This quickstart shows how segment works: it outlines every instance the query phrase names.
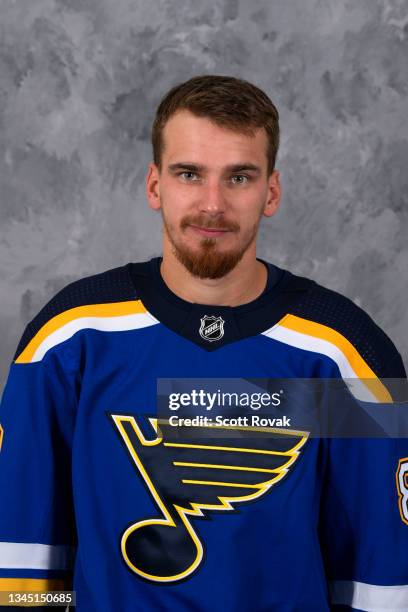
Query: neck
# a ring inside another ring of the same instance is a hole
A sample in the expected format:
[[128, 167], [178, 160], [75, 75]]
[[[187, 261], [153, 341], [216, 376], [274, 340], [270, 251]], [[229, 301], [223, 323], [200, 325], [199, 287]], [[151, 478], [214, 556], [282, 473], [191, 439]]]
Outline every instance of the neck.
[[255, 242], [253, 248], [249, 248], [234, 269], [220, 279], [203, 279], [193, 276], [177, 259], [170, 246], [165, 244], [163, 250], [163, 258], [160, 271], [163, 279], [170, 290], [180, 298], [193, 303], [226, 306], [238, 306], [253, 301], [262, 293], [266, 285], [268, 272], [266, 266], [256, 259]]

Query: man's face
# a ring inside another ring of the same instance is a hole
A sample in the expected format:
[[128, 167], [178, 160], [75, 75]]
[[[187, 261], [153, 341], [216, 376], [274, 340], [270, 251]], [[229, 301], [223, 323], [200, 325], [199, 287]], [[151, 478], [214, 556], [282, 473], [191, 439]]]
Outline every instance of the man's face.
[[150, 165], [147, 181], [147, 195], [152, 208], [161, 210], [164, 224], [164, 239], [178, 259], [193, 275], [202, 278], [219, 278], [231, 271], [249, 249], [255, 250], [255, 242], [261, 215], [270, 216], [278, 209], [280, 195], [279, 175], [276, 171], [267, 177], [267, 137], [264, 128], [256, 130], [253, 135], [242, 134], [217, 125], [207, 118], [198, 117], [183, 109], [169, 119], [163, 130], [164, 145], [161, 173], [154, 164]]

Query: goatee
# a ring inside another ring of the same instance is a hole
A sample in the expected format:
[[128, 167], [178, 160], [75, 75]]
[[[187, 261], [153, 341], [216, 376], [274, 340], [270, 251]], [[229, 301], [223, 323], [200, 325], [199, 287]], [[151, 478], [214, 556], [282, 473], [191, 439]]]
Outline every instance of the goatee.
[[[244, 243], [237, 248], [224, 251], [218, 251], [217, 239], [213, 238], [203, 238], [198, 247], [194, 250], [183, 244], [175, 241], [172, 235], [172, 232], [163, 214], [164, 228], [173, 248], [173, 252], [180, 263], [194, 276], [203, 279], [218, 279], [223, 277], [231, 271], [239, 262], [248, 248], [255, 238], [259, 222], [255, 224]], [[221, 229], [237, 232], [241, 229], [237, 223], [231, 222], [227, 223], [223, 220], [213, 221], [197, 217], [184, 217], [180, 224], [182, 231], [189, 225], [193, 225], [204, 228]]]

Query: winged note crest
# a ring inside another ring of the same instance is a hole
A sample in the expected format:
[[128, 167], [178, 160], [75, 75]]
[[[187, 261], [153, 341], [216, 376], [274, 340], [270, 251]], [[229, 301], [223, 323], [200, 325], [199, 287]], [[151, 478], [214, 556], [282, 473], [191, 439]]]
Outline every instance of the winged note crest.
[[[164, 419], [149, 418], [147, 423], [153, 436], [149, 440], [142, 431], [140, 417], [110, 414], [111, 418], [141, 477], [160, 512], [159, 516], [136, 521], [126, 528], [121, 539], [121, 551], [124, 559], [131, 570], [144, 579], [156, 582], [174, 582], [190, 577], [198, 568], [203, 561], [204, 549], [192, 519], [206, 516], [205, 512], [234, 511], [235, 505], [254, 500], [264, 495], [279, 481], [284, 478], [299, 456], [300, 452], [308, 437], [308, 432], [304, 432], [258, 427], [223, 427], [222, 437], [214, 437], [214, 431], [221, 427], [201, 427], [175, 428]], [[189, 430], [184, 436], [179, 434], [181, 429]], [[179, 437], [175, 437], [176, 429]]]

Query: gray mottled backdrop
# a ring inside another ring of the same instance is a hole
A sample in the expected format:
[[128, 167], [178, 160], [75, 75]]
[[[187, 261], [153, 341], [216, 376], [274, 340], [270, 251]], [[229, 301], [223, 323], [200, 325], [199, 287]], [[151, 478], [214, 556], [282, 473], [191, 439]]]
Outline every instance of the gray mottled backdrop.
[[258, 255], [346, 294], [366, 309], [393, 339], [406, 361], [408, 352], [407, 298], [408, 270], [407, 252], [408, 148], [407, 107], [408, 81], [408, 6], [405, 0], [262, 0], [254, 3], [247, 0], [184, 0], [0, 0], [0, 190], [1, 216], [0, 239], [1, 341], [0, 384], [3, 380], [23, 327], [58, 289], [72, 280], [132, 261], [146, 259], [160, 252], [160, 217], [148, 209], [144, 193], [145, 171], [151, 156], [149, 133], [155, 105], [169, 87], [198, 73], [234, 74], [253, 81], [267, 91], [280, 110], [282, 139], [279, 161], [284, 190], [283, 205], [278, 216], [262, 224]]

